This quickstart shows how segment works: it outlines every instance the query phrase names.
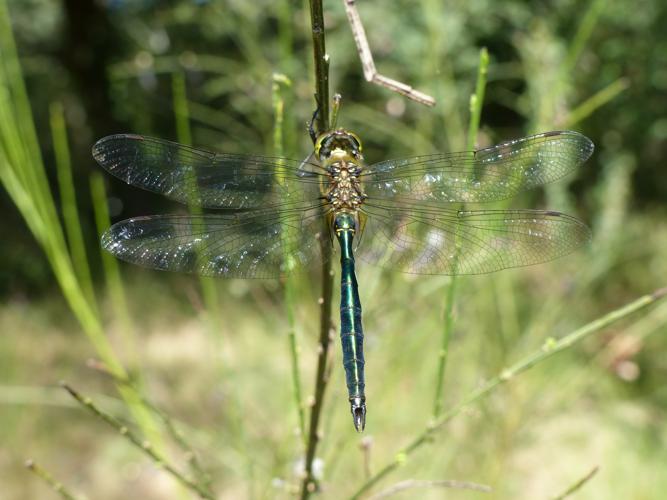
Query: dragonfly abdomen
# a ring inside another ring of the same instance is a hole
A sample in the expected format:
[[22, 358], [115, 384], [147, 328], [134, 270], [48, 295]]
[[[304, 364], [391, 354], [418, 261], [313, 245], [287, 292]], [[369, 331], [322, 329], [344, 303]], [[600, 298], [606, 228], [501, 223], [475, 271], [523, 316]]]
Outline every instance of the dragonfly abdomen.
[[366, 412], [363, 344], [362, 311], [355, 271], [355, 266], [352, 243], [356, 229], [355, 216], [348, 212], [343, 212], [336, 215], [334, 221], [334, 229], [341, 248], [341, 303], [340, 307], [341, 323], [341, 340], [343, 355], [343, 363], [345, 371], [349, 397], [355, 428], [359, 431], [364, 429]]

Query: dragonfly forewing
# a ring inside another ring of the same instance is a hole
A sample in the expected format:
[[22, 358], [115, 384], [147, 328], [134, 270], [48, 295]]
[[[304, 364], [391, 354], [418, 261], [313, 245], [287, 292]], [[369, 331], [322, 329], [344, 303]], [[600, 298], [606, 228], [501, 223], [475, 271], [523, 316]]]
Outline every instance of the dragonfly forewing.
[[280, 205], [287, 201], [308, 201], [318, 197], [320, 178], [324, 173], [318, 165], [309, 163], [307, 172], [301, 162], [282, 158], [215, 153], [156, 138], [129, 134], [107, 136], [93, 145], [93, 155], [97, 162], [110, 173], [127, 183], [165, 196], [181, 203], [198, 205], [205, 208], [244, 209], [263, 208]]
[[497, 201], [510, 198], [522, 191], [554, 181], [566, 175], [589, 158], [593, 151], [593, 143], [586, 137], [573, 131], [554, 131], [505, 142], [482, 150], [456, 153], [450, 153], [391, 160], [370, 165], [362, 176], [368, 200], [413, 201], [427, 203], [481, 203]]

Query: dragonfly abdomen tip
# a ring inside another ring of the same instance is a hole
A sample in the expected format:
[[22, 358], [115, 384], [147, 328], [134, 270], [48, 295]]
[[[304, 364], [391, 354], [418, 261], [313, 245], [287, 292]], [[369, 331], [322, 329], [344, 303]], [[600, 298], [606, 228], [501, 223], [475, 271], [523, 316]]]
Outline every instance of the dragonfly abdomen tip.
[[350, 399], [351, 411], [353, 418], [354, 425], [357, 432], [363, 432], [364, 428], [365, 428], [366, 410], [365, 400], [360, 397], [355, 397]]

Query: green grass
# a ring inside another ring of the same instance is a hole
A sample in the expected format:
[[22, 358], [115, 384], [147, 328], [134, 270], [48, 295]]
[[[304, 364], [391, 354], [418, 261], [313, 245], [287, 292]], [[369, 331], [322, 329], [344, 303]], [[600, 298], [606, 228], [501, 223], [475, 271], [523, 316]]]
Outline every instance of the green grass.
[[[105, 332], [94, 299], [90, 282], [90, 274], [82, 244], [82, 236], [79, 230], [67, 148], [67, 139], [62, 117], [55, 107], [52, 116], [52, 127], [56, 149], [64, 216], [69, 238], [70, 249], [66, 245], [64, 235], [39, 149], [28, 97], [22, 76], [11, 29], [6, 5], [3, 1], [0, 5], [0, 46], [4, 59], [0, 67], [0, 114], [3, 122], [0, 128], [0, 181], [15, 204], [32, 233], [46, 255], [62, 293], [97, 355], [109, 371], [121, 379], [127, 376], [123, 364], [117, 356]], [[157, 439], [151, 417], [141, 403], [137, 394], [127, 386], [119, 385], [118, 390], [143, 431]]]
[[[597, 464], [601, 469], [584, 498], [607, 498], [615, 494], [651, 498], [651, 491], [660, 491], [665, 435], [659, 424], [660, 409], [647, 405], [637, 382], [622, 381], [616, 359], [625, 348], [606, 343], [603, 337], [592, 339], [512, 380], [491, 397], [453, 418], [424, 449], [413, 453], [384, 485], [406, 478], [467, 480], [493, 486], [494, 497], [509, 498], [529, 491], [535, 498], [555, 495]], [[155, 281], [147, 271], [129, 279], [129, 299], [139, 309], [158, 306], [162, 314], [138, 319], [142, 333], [141, 356], [149, 370], [152, 399], [169, 412], [186, 435], [223, 497], [245, 496], [248, 487], [261, 497], [282, 496], [276, 477], [295, 485], [294, 462], [301, 447], [294, 421], [289, 364], [283, 332], [289, 328], [280, 303], [267, 303], [267, 290], [261, 283], [233, 284], [234, 293], [223, 293], [223, 303], [230, 303], [222, 333], [228, 340], [227, 379], [221, 380], [215, 366], [201, 364], [211, 346], [206, 321], [183, 305], [182, 294], [166, 291], [197, 283], [181, 277]], [[416, 280], [390, 276], [378, 278], [376, 269], [364, 268], [359, 277], [370, 286], [362, 288], [368, 337], [369, 423], [371, 472], [376, 472], [429, 423], [433, 381], [438, 344], [439, 318], [429, 312], [442, 308], [437, 291], [445, 280], [438, 278]], [[32, 455], [55, 474], [71, 488], [114, 497], [127, 489], [150, 488], [152, 466], [124, 445], [122, 438], [66, 405], [56, 392], [45, 395], [31, 423], [13, 423], [16, 433], [4, 436], [7, 447], [17, 455]], [[480, 291], [490, 280], [484, 277], [459, 283], [459, 309], [451, 349], [447, 380], [447, 409], [453, 408], [483, 380], [502, 371], [490, 363], [500, 348], [494, 343], [495, 313], [480, 318], [479, 310], [494, 309], [493, 297]], [[72, 343], [68, 321], [57, 330], [51, 325], [63, 304], [34, 304], [42, 313], [39, 318], [21, 314], [21, 304], [8, 305], [2, 313], [4, 356], [25, 360], [8, 381], [50, 382], [62, 376], [54, 365], [24, 354], [33, 349], [36, 339], [49, 337], [49, 356], [61, 366], [76, 366], [86, 346]], [[348, 496], [364, 482], [359, 438], [349, 424], [342, 373], [334, 359], [324, 419], [324, 441], [318, 457], [324, 461], [327, 496]], [[650, 351], [660, 348], [666, 308], [662, 305], [624, 322], [626, 342], [638, 338]], [[539, 296], [564, 288], [560, 264], [516, 278], [521, 288]], [[557, 337], [592, 318], [595, 298], [591, 296], [548, 330]], [[508, 365], [542, 348], [545, 337], [536, 336], [511, 345]], [[239, 436], [232, 424], [234, 410], [225, 404], [232, 388], [241, 392], [246, 435]], [[301, 337], [305, 380], [310, 380], [316, 339]], [[522, 302], [521, 322], [528, 328], [541, 321], [539, 305]], [[316, 308], [302, 303], [296, 307], [299, 325], [316, 323]], [[14, 401], [5, 417], [10, 422], [30, 403]], [[66, 377], [88, 387], [85, 369], [77, 368]], [[614, 478], [626, 468], [643, 472], [620, 482]], [[410, 311], [395, 307], [407, 294], [415, 298]], [[585, 263], [585, 256], [575, 256], [566, 268], [574, 270]], [[643, 359], [638, 364], [641, 371], [660, 361], [658, 351], [655, 360]], [[163, 297], [156, 303], [146, 295], [163, 290]], [[137, 475], [118, 474], [132, 463]], [[49, 424], [59, 430], [56, 434], [39, 432]], [[560, 291], [558, 299], [569, 302], [571, 294]], [[41, 491], [33, 483], [20, 492]], [[82, 467], [90, 472], [83, 478], [74, 471]], [[42, 364], [40, 378], [28, 375]], [[91, 458], [98, 464], [93, 471], [86, 464]], [[117, 411], [117, 405], [107, 401], [103, 405]]]

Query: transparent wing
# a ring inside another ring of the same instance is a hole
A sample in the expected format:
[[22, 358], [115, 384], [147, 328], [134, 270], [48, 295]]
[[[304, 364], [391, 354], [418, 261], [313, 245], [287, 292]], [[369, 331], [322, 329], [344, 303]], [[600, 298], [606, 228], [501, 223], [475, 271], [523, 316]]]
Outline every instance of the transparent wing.
[[285, 274], [293, 269], [322, 259], [319, 244], [324, 225], [320, 206], [311, 204], [302, 206], [295, 206], [285, 211], [265, 211], [218, 215], [183, 216], [169, 215], [160, 215], [128, 219], [114, 225], [102, 235], [102, 247], [124, 261], [155, 269], [193, 273], [208, 276], [219, 276], [233, 278], [274, 278]]
[[475, 274], [488, 273], [507, 268], [525, 266], [545, 262], [566, 255], [590, 240], [590, 230], [576, 218], [558, 212], [533, 210], [509, 210], [451, 211], [406, 210], [374, 207], [364, 207], [367, 216], [357, 249], [357, 255], [366, 262], [409, 273], [422, 274]]
[[319, 179], [323, 172], [318, 165], [289, 159], [214, 153], [159, 139], [137, 135], [123, 134], [104, 137], [93, 146], [93, 158], [110, 173], [129, 184], [163, 195], [182, 203], [190, 203], [209, 208], [229, 208], [236, 209], [255, 208], [279, 205], [285, 201], [305, 201], [314, 199], [319, 196]]
[[593, 143], [586, 137], [573, 131], [553, 131], [510, 141], [477, 151], [431, 155], [386, 161], [370, 165], [362, 176], [365, 191], [369, 201], [376, 199], [403, 201], [472, 203], [491, 202], [509, 198], [521, 191], [548, 183], [564, 176], [589, 158], [593, 151]]

